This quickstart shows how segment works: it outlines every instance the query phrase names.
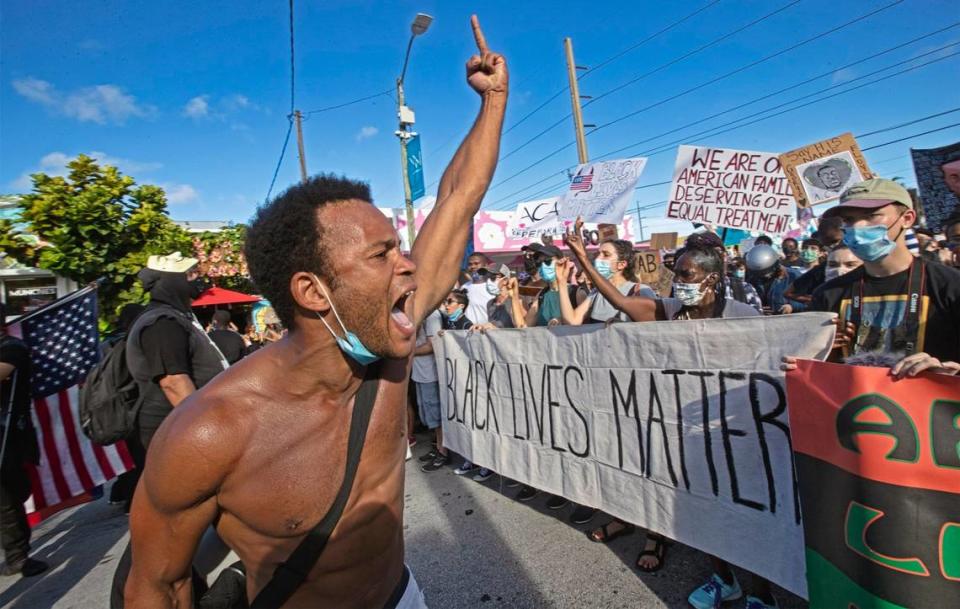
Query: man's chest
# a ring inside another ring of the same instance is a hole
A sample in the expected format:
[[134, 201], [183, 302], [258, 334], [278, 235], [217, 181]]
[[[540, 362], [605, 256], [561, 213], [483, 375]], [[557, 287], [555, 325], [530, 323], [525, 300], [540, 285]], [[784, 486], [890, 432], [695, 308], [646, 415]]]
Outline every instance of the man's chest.
[[[256, 534], [272, 538], [298, 537], [312, 528], [327, 514], [341, 487], [346, 469], [353, 407], [303, 417], [292, 416], [284, 409], [271, 418], [262, 428], [221, 488], [218, 500], [223, 509]], [[367, 502], [371, 493], [379, 494], [378, 500], [388, 504], [402, 486], [402, 467], [405, 443], [405, 423], [406, 383], [396, 384], [382, 382], [371, 415], [362, 446], [358, 443], [359, 461], [347, 511], [358, 501]]]

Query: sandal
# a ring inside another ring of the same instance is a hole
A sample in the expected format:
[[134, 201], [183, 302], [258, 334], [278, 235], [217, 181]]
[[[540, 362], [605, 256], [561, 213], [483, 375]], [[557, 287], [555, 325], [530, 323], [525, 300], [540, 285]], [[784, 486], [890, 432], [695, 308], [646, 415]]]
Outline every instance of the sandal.
[[[634, 525], [617, 520], [613, 520], [601, 526], [599, 529], [593, 529], [585, 532], [587, 536], [592, 542], [606, 544], [621, 536], [632, 534], [635, 529]], [[612, 533], [609, 531], [609, 527], [615, 523], [621, 525], [622, 528]], [[601, 535], [595, 535], [600, 531]]]
[[[668, 546], [667, 539], [661, 535], [647, 533], [647, 542], [653, 541], [655, 546], [651, 549], [643, 549], [639, 554], [635, 562], [636, 567], [641, 571], [647, 573], [653, 573], [659, 571], [664, 565]], [[658, 562], [656, 566], [652, 567], [645, 567], [640, 564], [641, 559], [648, 556], [656, 558]]]

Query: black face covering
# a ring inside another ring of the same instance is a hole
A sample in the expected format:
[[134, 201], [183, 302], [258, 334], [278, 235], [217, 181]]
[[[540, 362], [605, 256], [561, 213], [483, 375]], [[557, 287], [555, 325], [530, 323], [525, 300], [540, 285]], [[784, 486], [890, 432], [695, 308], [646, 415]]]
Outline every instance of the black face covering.
[[206, 287], [201, 280], [188, 281], [185, 273], [177, 273], [156, 271], [144, 268], [138, 275], [144, 285], [144, 289], [150, 293], [152, 301], [162, 302], [187, 313], [191, 313], [191, 304]]

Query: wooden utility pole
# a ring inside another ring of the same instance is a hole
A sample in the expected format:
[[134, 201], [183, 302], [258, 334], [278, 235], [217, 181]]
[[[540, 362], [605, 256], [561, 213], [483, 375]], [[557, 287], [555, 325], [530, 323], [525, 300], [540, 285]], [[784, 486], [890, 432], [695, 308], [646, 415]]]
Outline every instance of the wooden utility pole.
[[577, 74], [577, 69], [586, 69], [578, 67], [575, 63], [571, 38], [565, 37], [564, 44], [568, 72], [569, 84], [576, 137], [578, 154], [580, 164], [584, 164], [588, 162], [588, 153], [584, 130], [584, 126], [580, 102], [581, 100], [579, 92]]
[[301, 180], [304, 184], [307, 180], [307, 173], [302, 130], [302, 114], [299, 110], [295, 110], [294, 115], [297, 137]]

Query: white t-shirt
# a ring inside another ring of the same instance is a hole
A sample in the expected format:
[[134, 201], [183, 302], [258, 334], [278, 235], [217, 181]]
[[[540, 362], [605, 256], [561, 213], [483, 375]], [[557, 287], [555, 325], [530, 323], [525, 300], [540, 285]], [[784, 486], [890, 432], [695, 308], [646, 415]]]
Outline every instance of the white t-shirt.
[[466, 291], [469, 301], [469, 303], [465, 312], [466, 316], [474, 325], [488, 323], [487, 303], [496, 297], [488, 293], [486, 283], [474, 283], [470, 282], [461, 286]]
[[[420, 383], [432, 383], [438, 381], [438, 373], [436, 365], [435, 355], [431, 354], [414, 357], [411, 375], [412, 381]], [[435, 337], [442, 327], [442, 320], [439, 310], [434, 310], [423, 322], [418, 330], [416, 346], [420, 347], [430, 338]]]

